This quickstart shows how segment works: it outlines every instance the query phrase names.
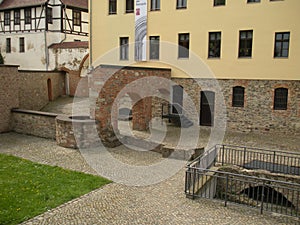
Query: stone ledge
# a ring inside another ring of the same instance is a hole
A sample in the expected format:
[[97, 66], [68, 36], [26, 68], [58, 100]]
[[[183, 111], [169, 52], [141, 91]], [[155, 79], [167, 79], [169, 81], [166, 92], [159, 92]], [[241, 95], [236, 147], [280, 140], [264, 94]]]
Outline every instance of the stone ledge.
[[13, 109], [10, 111], [17, 113], [21, 113], [35, 115], [43, 116], [52, 117], [57, 117], [58, 115], [58, 114], [46, 112], [38, 111], [31, 110], [19, 109], [15, 109], [17, 108]]

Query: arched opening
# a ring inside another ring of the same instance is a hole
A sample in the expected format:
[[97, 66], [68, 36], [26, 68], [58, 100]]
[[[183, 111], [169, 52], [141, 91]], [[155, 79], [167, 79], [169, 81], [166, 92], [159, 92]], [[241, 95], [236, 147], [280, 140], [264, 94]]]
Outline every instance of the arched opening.
[[265, 185], [266, 186], [251, 186], [241, 191], [240, 194], [244, 194], [245, 195], [249, 198], [260, 202], [262, 201], [266, 203], [269, 203], [283, 207], [295, 208], [295, 207], [292, 202], [287, 199], [283, 194], [273, 188], [269, 186]]
[[52, 87], [52, 83], [50, 77], [47, 81], [48, 96], [48, 100], [51, 101], [53, 100]]

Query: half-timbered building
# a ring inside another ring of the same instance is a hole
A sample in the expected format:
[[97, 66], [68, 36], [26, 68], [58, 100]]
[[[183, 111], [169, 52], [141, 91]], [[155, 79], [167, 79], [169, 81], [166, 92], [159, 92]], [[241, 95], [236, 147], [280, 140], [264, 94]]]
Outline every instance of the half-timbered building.
[[[19, 64], [21, 69], [38, 70], [52, 70], [56, 69], [57, 62], [53, 64], [51, 58], [56, 57], [54, 54], [60, 54], [56, 51], [55, 53], [48, 48], [54, 44], [59, 44], [66, 42], [88, 41], [88, 32], [89, 28], [88, 22], [89, 18], [88, 13], [88, 0], [21, 0], [2, 0], [0, 3], [0, 44], [1, 52], [4, 57], [6, 64]], [[69, 60], [73, 62], [74, 58], [71, 53]], [[82, 59], [87, 52], [82, 52]], [[64, 58], [67, 64], [68, 59]]]

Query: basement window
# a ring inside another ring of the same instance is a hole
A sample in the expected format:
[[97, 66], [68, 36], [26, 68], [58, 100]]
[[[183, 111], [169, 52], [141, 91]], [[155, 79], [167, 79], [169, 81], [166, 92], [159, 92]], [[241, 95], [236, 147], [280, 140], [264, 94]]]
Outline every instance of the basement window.
[[275, 88], [274, 99], [274, 110], [287, 110], [288, 94], [288, 89], [286, 88], [277, 88], [276, 90]]

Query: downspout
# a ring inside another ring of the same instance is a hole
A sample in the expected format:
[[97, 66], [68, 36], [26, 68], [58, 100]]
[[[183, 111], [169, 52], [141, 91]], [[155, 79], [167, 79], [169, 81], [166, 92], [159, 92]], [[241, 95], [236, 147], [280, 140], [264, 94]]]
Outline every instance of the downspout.
[[[47, 25], [48, 21], [47, 18], [47, 5], [45, 5], [45, 26], [44, 35], [45, 49], [45, 53], [46, 67], [46, 71], [48, 71], [49, 67], [49, 53], [47, 41]], [[40, 6], [43, 7], [43, 5]]]
[[66, 29], [67, 24], [66, 17], [67, 19], [66, 10], [66, 5], [64, 5], [64, 37], [60, 42], [60, 43], [64, 42], [67, 38]]
[[93, 29], [92, 28], [93, 25], [92, 20], [92, 7], [93, 9], [92, 5], [92, 1], [94, 0], [89, 0], [89, 16], [90, 14], [89, 21], [89, 53], [90, 51], [89, 56], [89, 71], [87, 72], [91, 72], [93, 69], [93, 64], [92, 66], [93, 60], [93, 48], [92, 33]]
[[49, 63], [49, 52], [47, 42], [47, 32], [45, 29], [44, 33], [44, 37], [45, 47], [45, 53], [46, 67], [46, 71], [48, 71]]

